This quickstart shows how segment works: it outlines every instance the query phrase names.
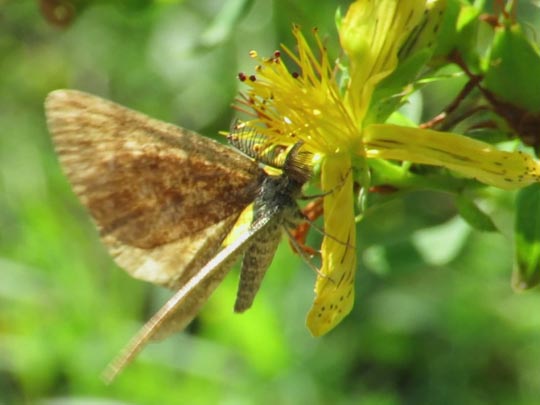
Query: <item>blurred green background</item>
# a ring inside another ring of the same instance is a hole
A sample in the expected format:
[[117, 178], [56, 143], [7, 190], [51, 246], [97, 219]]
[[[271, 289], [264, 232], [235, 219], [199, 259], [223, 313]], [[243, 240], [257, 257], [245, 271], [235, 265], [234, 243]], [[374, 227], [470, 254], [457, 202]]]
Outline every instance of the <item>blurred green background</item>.
[[[323, 338], [312, 338], [303, 323], [313, 297], [314, 274], [283, 242], [252, 309], [240, 316], [232, 313], [237, 280], [236, 269], [222, 284], [188, 331], [151, 346], [109, 387], [98, 378], [105, 365], [172, 293], [130, 278], [107, 256], [90, 221], [60, 171], [45, 124], [42, 102], [49, 91], [59, 88], [74, 88], [92, 92], [153, 116], [211, 136], [228, 127], [233, 115], [230, 106], [238, 91], [237, 72], [252, 70], [251, 49], [268, 56], [282, 43], [292, 47], [291, 23], [299, 23], [306, 31], [316, 25], [337, 57], [334, 15], [338, 3], [303, 0], [249, 1], [74, 1], [66, 14], [53, 14], [51, 9], [60, 0], [26, 1], [1, 1], [0, 9], [0, 403], [79, 404], [121, 403], [144, 404], [420, 404], [536, 404], [540, 395], [540, 299], [537, 291], [515, 295], [510, 286], [512, 259], [513, 194], [492, 189], [484, 191], [483, 208], [492, 215], [501, 233], [489, 234], [474, 231], [457, 217], [453, 197], [438, 192], [418, 192], [393, 199], [370, 212], [359, 226], [357, 296], [354, 312], [335, 330]], [[459, 90], [460, 83], [428, 88], [424, 95], [427, 119]], [[311, 243], [316, 247], [321, 236], [314, 234]]]

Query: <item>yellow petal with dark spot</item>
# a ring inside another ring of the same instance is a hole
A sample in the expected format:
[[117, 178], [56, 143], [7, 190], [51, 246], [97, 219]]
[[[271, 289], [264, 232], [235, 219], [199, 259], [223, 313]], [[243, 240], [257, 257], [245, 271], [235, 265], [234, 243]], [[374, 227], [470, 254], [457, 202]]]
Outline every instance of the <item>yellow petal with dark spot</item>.
[[531, 156], [521, 151], [513, 152], [502, 151], [491, 145], [465, 136], [451, 133], [385, 124], [375, 124], [367, 127], [364, 132], [364, 145], [366, 156], [370, 158], [391, 159], [445, 167], [468, 177], [475, 178], [483, 183], [505, 189], [515, 189], [540, 181], [540, 163]]
[[322, 267], [315, 286], [315, 300], [307, 318], [307, 325], [313, 335], [318, 336], [325, 334], [336, 326], [351, 311], [354, 301], [354, 283], [356, 267], [356, 252], [355, 248], [356, 230], [354, 218], [353, 195], [353, 181], [351, 169], [351, 161], [348, 154], [328, 156], [323, 164], [321, 181], [324, 190], [332, 190], [333, 192], [324, 198], [324, 221], [325, 229], [328, 234], [324, 238], [322, 246]]

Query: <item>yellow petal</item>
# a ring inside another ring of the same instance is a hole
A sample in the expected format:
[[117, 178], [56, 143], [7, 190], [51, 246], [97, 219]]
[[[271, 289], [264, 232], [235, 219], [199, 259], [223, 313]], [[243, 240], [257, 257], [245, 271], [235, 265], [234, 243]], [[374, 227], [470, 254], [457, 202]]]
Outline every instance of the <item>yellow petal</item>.
[[367, 127], [364, 132], [364, 150], [360, 152], [371, 158], [392, 159], [445, 167], [455, 171], [467, 177], [475, 178], [484, 183], [505, 189], [516, 189], [540, 181], [540, 162], [524, 152], [509, 152], [501, 151], [489, 144], [461, 135], [444, 132], [392, 125], [380, 124], [375, 124]]
[[321, 179], [323, 190], [335, 190], [324, 198], [324, 222], [326, 235], [322, 245], [322, 268], [316, 282], [315, 289], [316, 297], [307, 318], [307, 325], [313, 335], [318, 336], [325, 334], [336, 326], [351, 311], [354, 301], [354, 278], [356, 267], [355, 233], [353, 183], [351, 168], [351, 161], [348, 155], [343, 154], [329, 156], [323, 163], [321, 170]]
[[251, 203], [243, 210], [233, 227], [229, 232], [226, 237], [223, 241], [221, 247], [223, 248], [227, 246], [235, 241], [240, 237], [246, 234], [253, 221], [254, 209], [254, 205], [255, 204]]
[[375, 85], [388, 75], [396, 68], [398, 59], [397, 57], [399, 49], [407, 37], [420, 20], [425, 8], [425, 0], [358, 0], [350, 6], [340, 26], [339, 33], [341, 45], [350, 60], [349, 73], [351, 78], [346, 96], [348, 102], [359, 123], [364, 116]]

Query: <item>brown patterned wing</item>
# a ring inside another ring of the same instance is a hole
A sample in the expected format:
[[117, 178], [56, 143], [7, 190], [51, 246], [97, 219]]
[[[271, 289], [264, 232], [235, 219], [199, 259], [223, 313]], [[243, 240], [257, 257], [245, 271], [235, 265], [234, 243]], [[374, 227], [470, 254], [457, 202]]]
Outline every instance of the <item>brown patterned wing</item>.
[[144, 249], [124, 244], [109, 235], [102, 239], [118, 265], [126, 270], [132, 277], [168, 287], [174, 289], [180, 288], [202, 268], [218, 251], [223, 240], [227, 235], [237, 219], [237, 215], [233, 214], [219, 222], [193, 234], [151, 249]]
[[[254, 199], [262, 174], [256, 163], [227, 147], [189, 131], [154, 119], [93, 95], [73, 90], [58, 90], [49, 94], [45, 103], [48, 127], [52, 135], [60, 161], [75, 191], [94, 219], [104, 241], [119, 264], [134, 277], [169, 286], [177, 286], [201, 268], [216, 251], [242, 209]], [[188, 266], [191, 272], [182, 274]]]
[[277, 218], [274, 211], [268, 213], [252, 223], [245, 231], [222, 249], [173, 295], [149, 321], [143, 326], [122, 351], [109, 365], [103, 375], [105, 382], [109, 383], [130, 363], [149, 341], [162, 338], [174, 331], [181, 330], [194, 318], [211, 294], [227, 274], [235, 262], [250, 246], [253, 240], [265, 240], [259, 235], [266, 234], [272, 227], [272, 234], [276, 224], [280, 224], [281, 218]]

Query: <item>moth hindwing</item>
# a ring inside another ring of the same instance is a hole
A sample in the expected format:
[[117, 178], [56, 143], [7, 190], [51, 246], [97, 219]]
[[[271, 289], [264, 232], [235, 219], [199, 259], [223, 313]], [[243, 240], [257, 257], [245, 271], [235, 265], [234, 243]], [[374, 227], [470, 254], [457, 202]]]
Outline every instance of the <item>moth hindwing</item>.
[[[309, 176], [309, 168], [305, 168], [305, 176], [298, 177], [297, 162], [301, 145], [292, 148], [284, 160], [281, 175], [270, 176], [260, 169], [256, 161], [216, 142], [181, 128], [151, 118], [95, 96], [72, 90], [60, 90], [50, 93], [45, 104], [47, 121], [61, 164], [75, 191], [92, 216], [104, 242], [117, 263], [133, 276], [178, 290], [170, 300], [154, 315], [110, 366], [104, 378], [110, 380], [139, 352], [148, 341], [184, 327], [191, 321], [239, 256], [245, 252], [236, 310], [241, 311], [249, 307], [277, 246], [280, 229], [297, 221], [300, 214], [294, 199]], [[233, 240], [223, 243], [241, 213], [253, 201], [253, 218], [244, 232]], [[257, 154], [243, 151], [257, 160]]]

